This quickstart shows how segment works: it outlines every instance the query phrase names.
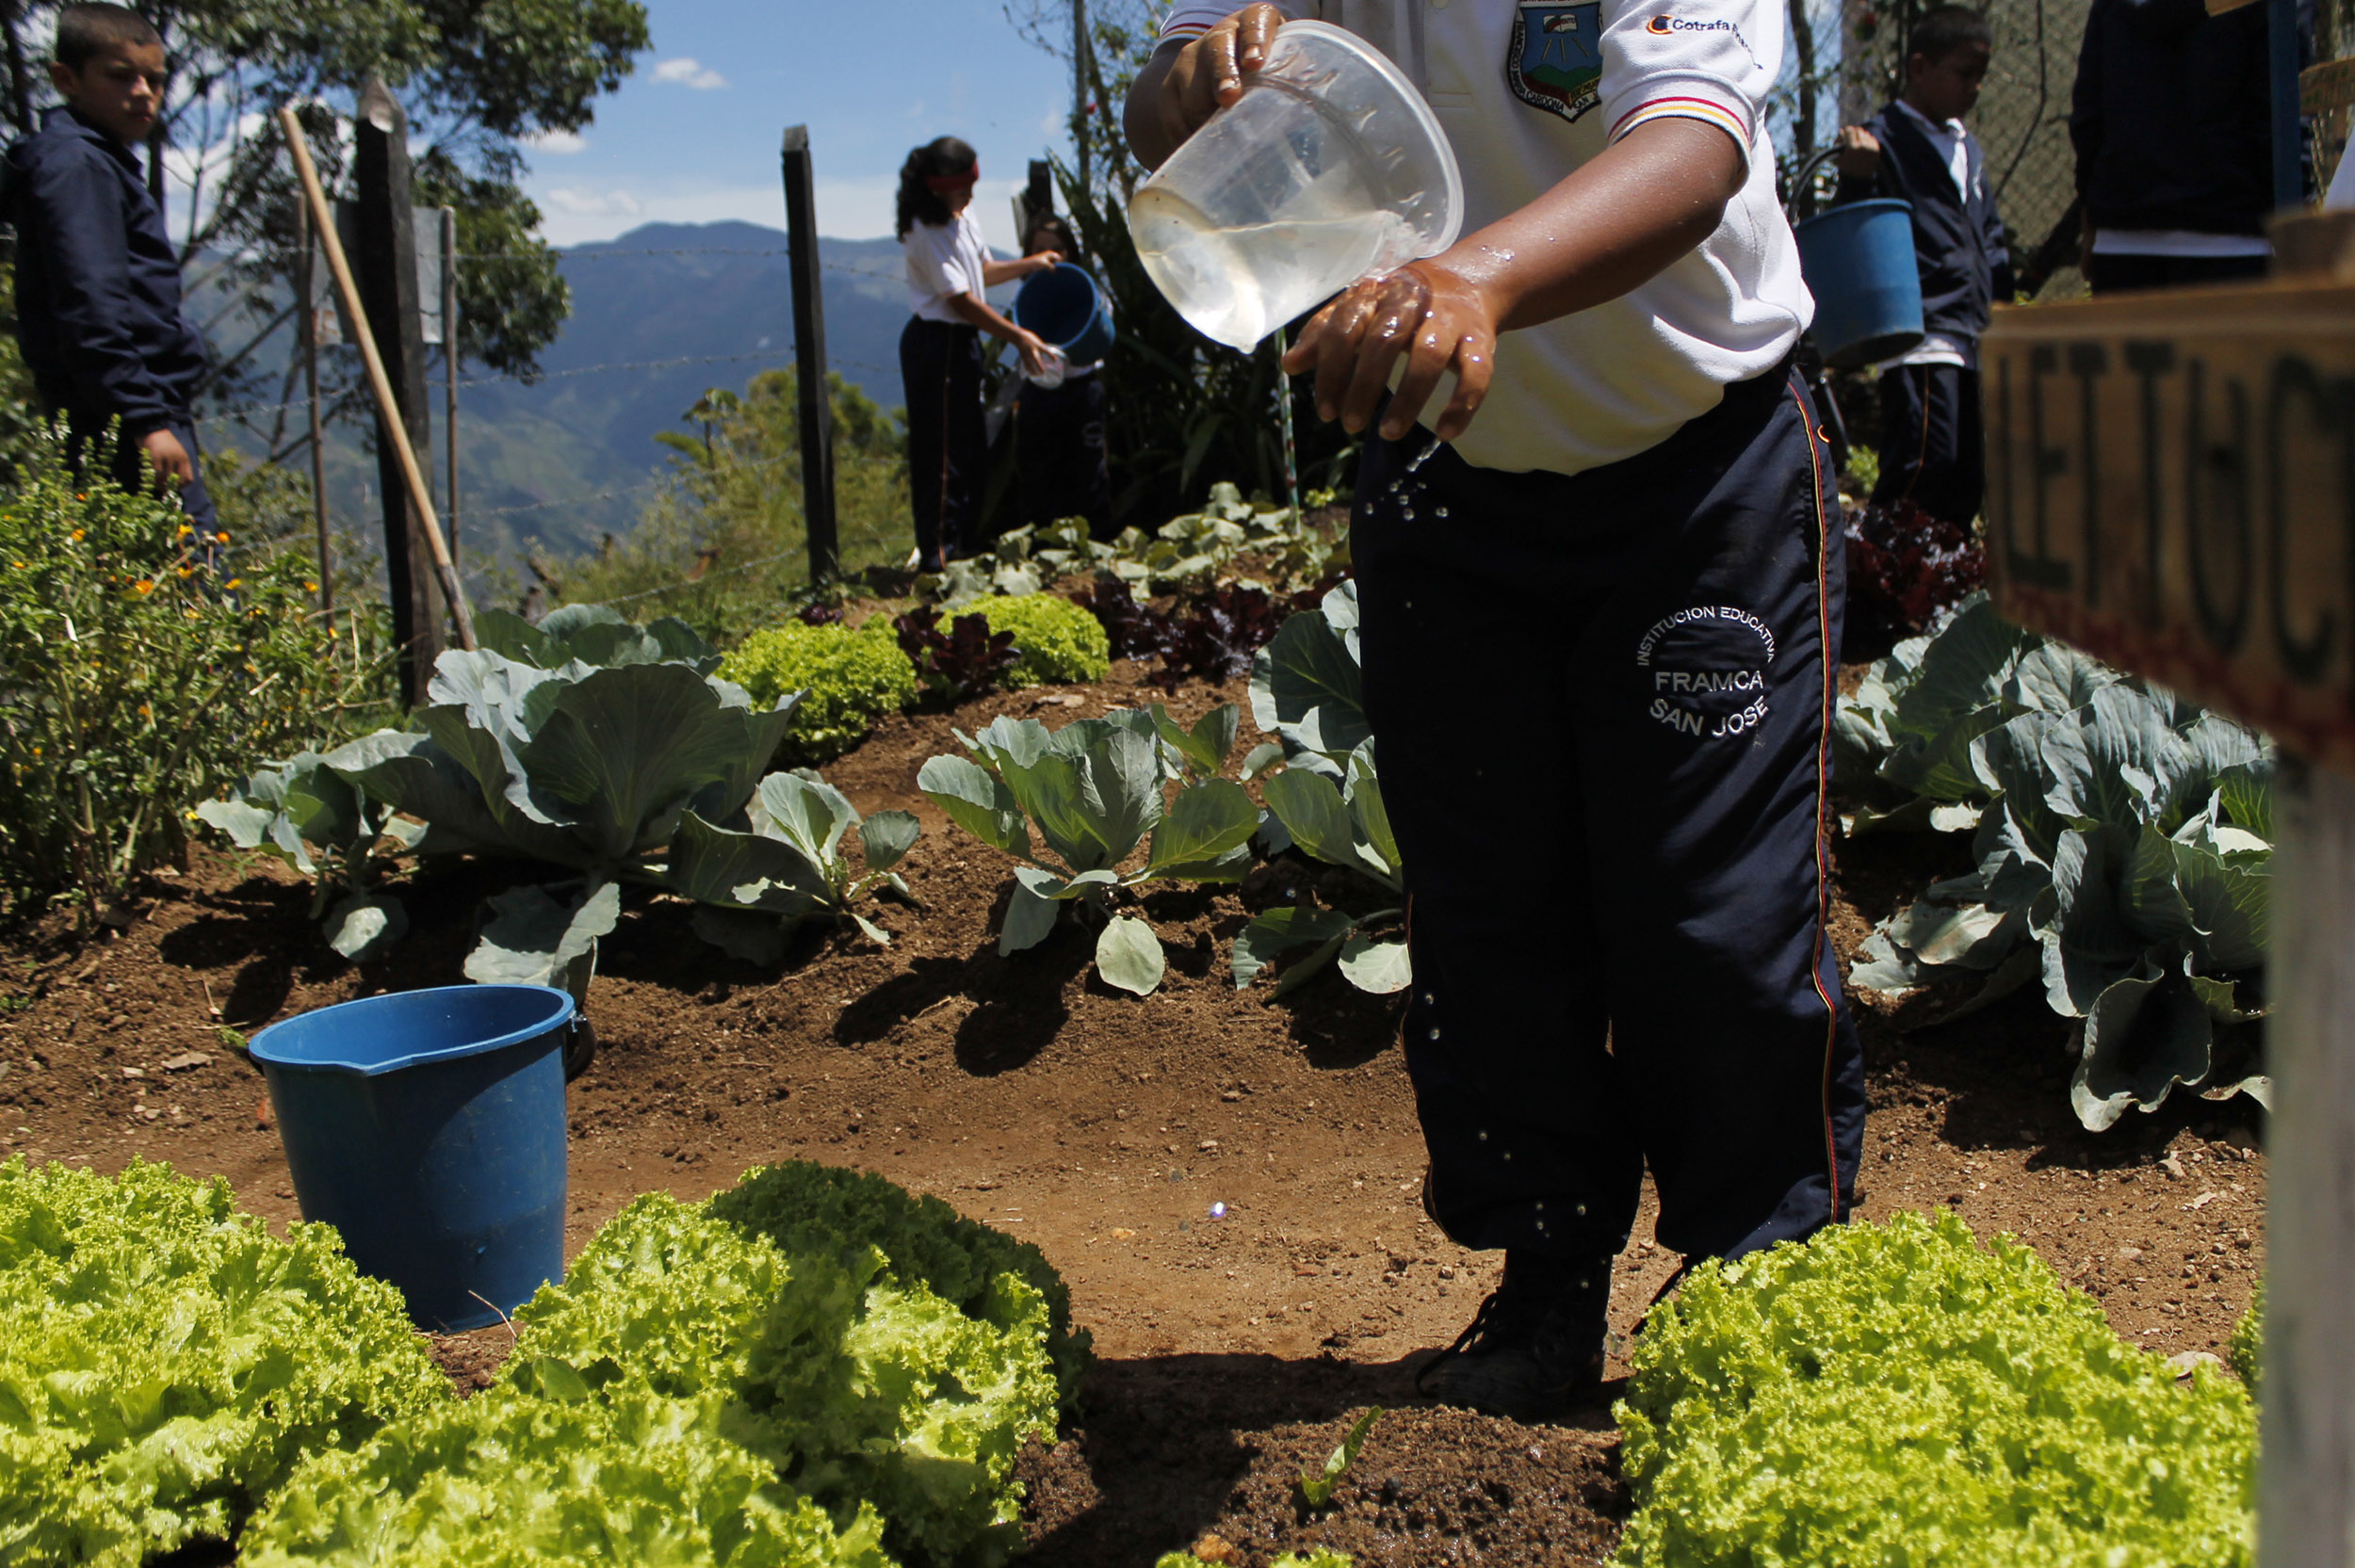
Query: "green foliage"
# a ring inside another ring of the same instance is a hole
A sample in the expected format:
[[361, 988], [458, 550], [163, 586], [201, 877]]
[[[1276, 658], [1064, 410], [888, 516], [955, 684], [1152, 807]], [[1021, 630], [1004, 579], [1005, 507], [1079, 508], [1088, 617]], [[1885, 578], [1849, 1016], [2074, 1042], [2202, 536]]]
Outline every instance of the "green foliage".
[[528, 1396], [509, 1385], [385, 1430], [358, 1453], [326, 1455], [308, 1465], [278, 1495], [244, 1538], [238, 1561], [252, 1568], [398, 1562], [405, 1568], [525, 1568], [553, 1562], [600, 1562], [626, 1568], [707, 1563], [719, 1568], [893, 1568], [879, 1544], [881, 1519], [866, 1505], [839, 1535], [819, 1505], [779, 1482], [773, 1465], [712, 1430], [706, 1410], [629, 1389], [567, 1400]]
[[1298, 1478], [1302, 1496], [1311, 1510], [1322, 1510], [1330, 1503], [1336, 1487], [1354, 1463], [1373, 1425], [1385, 1412], [1381, 1406], [1369, 1408], [1353, 1422], [1342, 1441], [1317, 1472], [1303, 1471]]
[[[918, 770], [918, 786], [960, 827], [1021, 862], [998, 945], [1001, 955], [1025, 950], [1050, 935], [1064, 905], [1097, 929], [1096, 968], [1107, 984], [1143, 995], [1157, 988], [1165, 969], [1161, 946], [1145, 922], [1114, 912], [1114, 894], [1158, 879], [1231, 883], [1247, 871], [1258, 809], [1239, 784], [1213, 776], [1235, 742], [1241, 715], [1226, 703], [1186, 731], [1158, 704], [1077, 720], [1052, 733], [1035, 720], [999, 718], [972, 736], [956, 732], [971, 757], [934, 756]], [[1117, 869], [1150, 834], [1145, 864], [1125, 873]]]
[[[782, 958], [785, 936], [796, 925], [815, 919], [852, 923], [875, 942], [888, 944], [890, 936], [853, 907], [869, 889], [887, 889], [905, 901], [914, 901], [904, 880], [891, 869], [913, 845], [921, 829], [912, 814], [888, 810], [863, 819], [847, 799], [809, 769], [768, 775], [746, 808], [752, 831], [739, 832], [711, 825], [690, 811], [682, 820], [668, 869], [668, 886], [698, 901], [693, 923], [706, 939], [748, 962], [767, 966]], [[839, 849], [851, 831], [858, 832], [865, 875], [860, 875]]]
[[376, 891], [382, 868], [373, 851], [387, 835], [401, 849], [413, 848], [424, 830], [392, 814], [335, 772], [317, 752], [304, 752], [283, 764], [258, 771], [231, 799], [200, 802], [195, 815], [241, 849], [270, 853], [304, 876], [317, 879], [311, 916], [325, 917], [330, 946], [355, 962], [374, 956], [407, 931], [408, 920], [401, 903]]
[[1622, 1404], [1623, 1463], [1635, 1505], [1617, 1560], [1648, 1568], [1691, 1568], [1726, 1563], [1966, 1564], [1983, 1568], [2153, 1568], [2249, 1563], [2253, 1538], [2255, 1414], [2244, 1390], [2202, 1368], [2185, 1387], [2158, 1357], [2121, 1343], [2092, 1299], [2063, 1286], [2033, 1252], [2005, 1237], [1982, 1249], [1958, 1219], [1901, 1213], [1885, 1225], [1849, 1224], [1733, 1264], [1704, 1264], [1647, 1322]]
[[[1353, 579], [1329, 590], [1318, 610], [1293, 614], [1254, 658], [1250, 687], [1255, 724], [1279, 738], [1263, 744], [1246, 760], [1245, 778], [1260, 778], [1270, 813], [1259, 834], [1272, 854], [1290, 849], [1367, 877], [1391, 896], [1404, 895], [1403, 863], [1380, 791], [1372, 735], [1364, 713], [1358, 650], [1356, 587]], [[1349, 983], [1371, 994], [1389, 994], [1412, 984], [1412, 969], [1403, 933], [1403, 903], [1390, 903], [1362, 914], [1319, 908], [1311, 892], [1299, 904], [1270, 909], [1254, 918], [1230, 945], [1230, 968], [1237, 990], [1249, 986], [1268, 962], [1287, 952], [1309, 949], [1288, 964], [1274, 993], [1282, 996], [1336, 960]]]
[[485, 608], [475, 617], [479, 645], [517, 663], [546, 671], [560, 671], [575, 661], [596, 668], [672, 662], [686, 664], [700, 675], [713, 674], [723, 656], [681, 620], [664, 616], [642, 627], [605, 605], [563, 606], [548, 613], [536, 625], [503, 608]]
[[1141, 592], [1198, 590], [1211, 586], [1221, 570], [1247, 553], [1286, 590], [1315, 584], [1349, 563], [1346, 532], [1335, 540], [1288, 508], [1269, 508], [1245, 501], [1235, 484], [1215, 483], [1202, 511], [1169, 519], [1151, 535], [1132, 525], [1109, 542], [1093, 540], [1081, 519], [1067, 519], [1045, 526], [1026, 525], [999, 534], [993, 550], [950, 562], [943, 573], [919, 583], [922, 591], [945, 609], [958, 609], [993, 595], [1022, 596], [1038, 592], [1064, 574], [1086, 572], [1110, 573]]
[[192, 1183], [138, 1160], [115, 1180], [56, 1165], [31, 1170], [20, 1156], [0, 1164], [0, 1544], [8, 1560], [129, 1567], [200, 1537], [225, 1541], [305, 1455], [360, 1445], [385, 1420], [447, 1407], [451, 1392], [409, 1325], [398, 1292], [352, 1269], [331, 1227], [296, 1223], [282, 1242], [255, 1217], [236, 1212], [225, 1182]]
[[[692, 661], [625, 662], [596, 669], [576, 660], [550, 671], [485, 649], [444, 653], [416, 718], [424, 733], [381, 731], [336, 751], [325, 763], [352, 785], [428, 824], [419, 852], [462, 851], [536, 862], [575, 873], [556, 885], [516, 888], [491, 900], [494, 914], [465, 967], [478, 981], [565, 985], [583, 1000], [598, 938], [611, 930], [619, 913], [619, 881], [664, 885], [664, 861], [687, 816], [725, 822], [745, 806], [791, 719], [793, 700], [757, 708], [739, 686], [699, 673]], [[632, 630], [615, 648], [633, 658], [653, 637]]]
[[2229, 1364], [2249, 1390], [2252, 1398], [2260, 1394], [2266, 1300], [2264, 1285], [2260, 1283], [2246, 1312], [2235, 1326], [2229, 1339], [2227, 1358]]
[[991, 1315], [1025, 1296], [1017, 1281], [1045, 1304], [1047, 1344], [1065, 1402], [1073, 1397], [1088, 1359], [1089, 1334], [1072, 1328], [1067, 1286], [1037, 1247], [965, 1218], [937, 1196], [913, 1194], [882, 1176], [796, 1160], [748, 1172], [736, 1188], [710, 1200], [712, 1215], [769, 1238], [788, 1254], [821, 1253], [855, 1269], [866, 1248], [878, 1248], [886, 1258], [883, 1277], [903, 1286], [921, 1285], [967, 1314], [1011, 1327]]
[[911, 705], [919, 694], [916, 669], [898, 644], [889, 617], [877, 615], [855, 631], [840, 623], [811, 625], [791, 622], [754, 633], [721, 662], [719, 674], [744, 687], [757, 703], [770, 703], [795, 690], [803, 694], [782, 751], [788, 761], [812, 765], [831, 760], [858, 744], [880, 718]]
[[[796, 374], [788, 367], [756, 375], [741, 396], [715, 388], [681, 417], [696, 433], [670, 432], [662, 439], [673, 451], [673, 483], [651, 504], [626, 541], [596, 555], [547, 566], [552, 594], [566, 603], [582, 604], [633, 597], [656, 610], [681, 617], [716, 643], [730, 644], [775, 620], [780, 605], [811, 592], [802, 489]], [[891, 413], [830, 373], [840, 569], [846, 577], [872, 568], [899, 566], [914, 547], [903, 439]]]
[[[570, 1372], [593, 1398], [641, 1393], [698, 1406], [702, 1421], [776, 1466], [800, 1489], [839, 1513], [869, 1501], [882, 1511], [890, 1545], [936, 1563], [998, 1561], [1019, 1541], [1014, 1458], [1025, 1435], [1053, 1432], [1060, 1392], [1047, 1350], [1048, 1308], [1041, 1293], [1012, 1269], [988, 1276], [978, 1314], [965, 1313], [922, 1284], [895, 1273], [874, 1238], [773, 1213], [773, 1191], [728, 1206], [687, 1207], [663, 1195], [643, 1196], [603, 1228], [557, 1285], [547, 1286], [516, 1316], [524, 1336], [513, 1375], [521, 1386], [570, 1388]], [[788, 1254], [756, 1227], [764, 1217], [811, 1245]]]
[[310, 608], [317, 583], [309, 560], [235, 539], [215, 566], [203, 563], [176, 504], [120, 491], [93, 457], [87, 477], [71, 471], [60, 434], [44, 429], [24, 457], [16, 489], [0, 496], [0, 752], [8, 798], [0, 810], [0, 888], [21, 909], [72, 889], [92, 901], [116, 896], [134, 874], [179, 851], [191, 807], [243, 773], [257, 757], [287, 755], [325, 733], [330, 743], [377, 703], [382, 668], [369, 647], [338, 635]]
[[976, 607], [987, 618], [992, 633], [1012, 632], [1020, 659], [1006, 674], [1009, 687], [1053, 683], [1085, 683], [1102, 679], [1110, 669], [1109, 641], [1104, 629], [1093, 615], [1060, 595], [1044, 592], [983, 600]]
[[1902, 642], [1840, 706], [1837, 722], [1843, 769], [1880, 801], [1859, 812], [1854, 831], [1974, 828], [1973, 872], [1940, 882], [1873, 932], [1850, 976], [1855, 984], [1887, 992], [1957, 978], [1976, 989], [1949, 1020], [2040, 978], [2050, 1007], [2080, 1024], [2071, 1103], [2088, 1129], [2107, 1128], [2130, 1108], [2154, 1110], [2179, 1083], [2218, 1099], [2242, 1091], [2266, 1102], [2270, 1081], [2256, 1074], [2218, 1081], [2216, 1045], [2260, 1015], [2270, 863], [2269, 752], [2252, 732], [2000, 621], [1983, 598], [1970, 602], [1937, 636]]

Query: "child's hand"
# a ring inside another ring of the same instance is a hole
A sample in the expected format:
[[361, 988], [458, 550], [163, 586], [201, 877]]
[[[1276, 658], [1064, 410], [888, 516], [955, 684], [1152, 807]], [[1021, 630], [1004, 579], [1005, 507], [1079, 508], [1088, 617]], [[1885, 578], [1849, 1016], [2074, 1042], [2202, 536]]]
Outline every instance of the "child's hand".
[[158, 481], [175, 492], [195, 481], [194, 465], [184, 445], [170, 428], [158, 428], [139, 438]]
[[1834, 144], [1837, 151], [1833, 161], [1838, 171], [1843, 177], [1866, 178], [1876, 174], [1881, 156], [1881, 148], [1876, 138], [1861, 124], [1843, 127], [1838, 134]]
[[1242, 95], [1244, 75], [1264, 64], [1268, 47], [1283, 19], [1276, 7], [1262, 0], [1231, 14], [1180, 50], [1161, 80], [1156, 102], [1160, 128], [1172, 148], [1182, 143], [1221, 107], [1233, 104]]
[[1033, 253], [1024, 259], [1030, 264], [1029, 271], [1033, 274], [1050, 270], [1061, 263], [1063, 258], [1059, 252], [1050, 250]]
[[1478, 287], [1435, 259], [1416, 262], [1386, 275], [1359, 281], [1314, 317], [1282, 362], [1287, 374], [1317, 368], [1316, 405], [1320, 418], [1336, 419], [1354, 435], [1369, 424], [1398, 356], [1406, 355], [1406, 370], [1390, 400], [1379, 434], [1395, 441], [1412, 428], [1443, 372], [1454, 371], [1456, 388], [1434, 428], [1440, 440], [1454, 440], [1467, 428], [1488, 391], [1496, 345], [1499, 314]]

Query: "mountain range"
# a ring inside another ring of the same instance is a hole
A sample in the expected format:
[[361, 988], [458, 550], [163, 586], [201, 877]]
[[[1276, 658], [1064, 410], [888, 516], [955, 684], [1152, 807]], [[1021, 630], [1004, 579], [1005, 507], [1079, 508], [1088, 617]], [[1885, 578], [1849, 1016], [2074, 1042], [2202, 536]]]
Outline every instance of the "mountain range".
[[[758, 372], [793, 364], [792, 305], [784, 231], [732, 221], [699, 225], [650, 224], [606, 243], [574, 247], [560, 253], [573, 313], [540, 360], [542, 376], [530, 382], [469, 369], [460, 384], [460, 536], [473, 570], [494, 558], [512, 563], [533, 543], [558, 557], [593, 548], [606, 534], [626, 535], [669, 466], [656, 432], [682, 428], [683, 412], [711, 387], [740, 391]], [[821, 240], [819, 247], [829, 366], [887, 409], [903, 404], [896, 346], [908, 314], [901, 247], [896, 239]], [[373, 534], [381, 515], [374, 464], [356, 428], [332, 433], [328, 445], [330, 509]], [[437, 353], [430, 369], [437, 477], [443, 463], [443, 373]]]

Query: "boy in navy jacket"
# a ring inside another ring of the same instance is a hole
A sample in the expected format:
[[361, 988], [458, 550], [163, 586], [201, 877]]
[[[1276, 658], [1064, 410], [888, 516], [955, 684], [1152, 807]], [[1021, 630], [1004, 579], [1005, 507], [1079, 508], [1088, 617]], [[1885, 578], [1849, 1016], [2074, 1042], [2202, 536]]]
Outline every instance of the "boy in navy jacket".
[[177, 491], [190, 521], [209, 537], [216, 520], [198, 470], [190, 404], [205, 367], [203, 337], [182, 314], [179, 263], [159, 205], [148, 190], [135, 152], [157, 123], [165, 77], [164, 49], [156, 29], [134, 12], [112, 4], [73, 4], [59, 12], [51, 80], [65, 103], [46, 112], [41, 129], [8, 150], [6, 214], [19, 231], [16, 294], [19, 343], [39, 396], [51, 413], [66, 413], [77, 446], [102, 434], [110, 419], [122, 420], [115, 475], [129, 489], [155, 481]]
[[1869, 121], [1841, 132], [1836, 202], [1892, 197], [1909, 202], [1923, 296], [1925, 336], [1921, 344], [1882, 369], [1878, 477], [1872, 500], [1908, 499], [1941, 520], [1968, 528], [1979, 509], [1984, 487], [1984, 453], [1978, 386], [1977, 344], [1995, 300], [2008, 301], [2014, 285], [2004, 228], [1986, 179], [1986, 151], [1960, 121], [1974, 105], [1991, 57], [1991, 34], [1983, 15], [1963, 6], [1941, 6], [1924, 14], [1908, 40], [1906, 90]]

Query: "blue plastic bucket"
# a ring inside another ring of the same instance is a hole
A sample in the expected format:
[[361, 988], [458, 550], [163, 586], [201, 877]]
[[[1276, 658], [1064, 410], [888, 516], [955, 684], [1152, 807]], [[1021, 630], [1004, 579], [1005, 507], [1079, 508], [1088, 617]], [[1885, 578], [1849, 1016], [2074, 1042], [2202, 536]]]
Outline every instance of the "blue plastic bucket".
[[1092, 276], [1078, 266], [1065, 262], [1026, 280], [1017, 292], [1012, 309], [1013, 320], [1060, 350], [1070, 364], [1084, 365], [1100, 362], [1112, 348], [1115, 334], [1110, 310]]
[[1840, 205], [1795, 226], [1804, 277], [1817, 308], [1811, 331], [1827, 365], [1853, 369], [1889, 359], [1919, 344], [1924, 334], [1923, 305], [1908, 202], [1878, 199]]
[[454, 1332], [489, 1325], [561, 1274], [566, 1168], [566, 1120], [561, 1050], [575, 1010], [566, 991], [528, 985], [464, 985], [367, 997], [300, 1014], [256, 1033], [250, 1051], [263, 1068], [303, 1219], [335, 1225], [356, 1268], [401, 1289], [414, 1322], [431, 1331]]

